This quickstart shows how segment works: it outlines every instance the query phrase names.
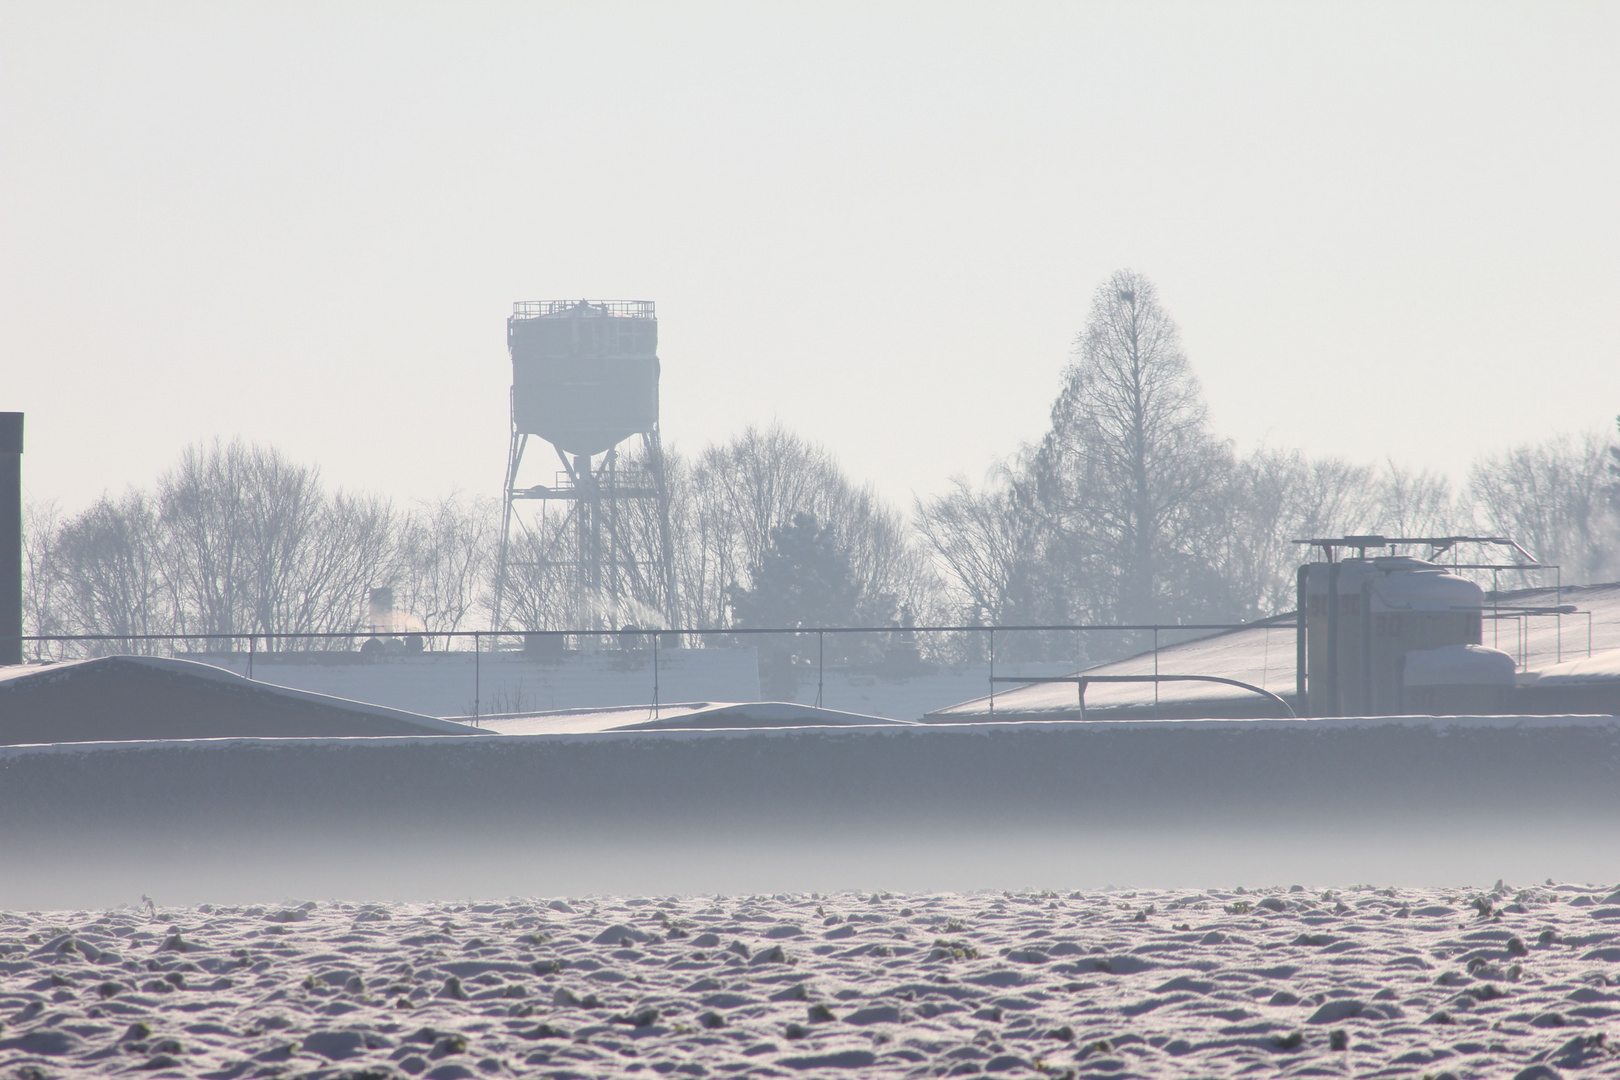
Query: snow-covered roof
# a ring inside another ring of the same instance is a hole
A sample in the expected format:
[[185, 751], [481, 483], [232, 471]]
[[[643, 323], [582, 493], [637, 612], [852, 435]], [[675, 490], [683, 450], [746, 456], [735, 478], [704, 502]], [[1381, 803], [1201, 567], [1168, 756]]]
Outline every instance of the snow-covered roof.
[[[1504, 592], [1486, 601], [1483, 645], [1509, 654], [1527, 675], [1559, 673], [1566, 680], [1587, 656], [1620, 649], [1620, 583]], [[1213, 675], [1239, 680], [1291, 699], [1296, 687], [1295, 620], [1291, 613], [1239, 630], [1221, 632], [1151, 652], [1085, 669], [1085, 674], [1168, 674]], [[1087, 711], [1155, 709], [1180, 715], [1201, 707], [1220, 712], [1242, 711], [1253, 701], [1253, 715], [1273, 715], [1274, 703], [1236, 687], [1197, 683], [1093, 684], [1086, 689]], [[983, 721], [991, 718], [1028, 719], [1071, 717], [1077, 712], [1078, 690], [1074, 683], [1050, 683], [998, 688], [992, 709], [989, 695], [926, 714], [925, 722]], [[1574, 614], [1513, 614], [1513, 609], [1550, 609], [1571, 603], [1578, 609]], [[1610, 660], [1581, 669], [1591, 680]]]
[[1545, 667], [1534, 673], [1532, 685], [1573, 685], [1597, 683], [1620, 682], [1620, 649], [1609, 649], [1592, 655]]
[[492, 716], [453, 718], [477, 732], [503, 735], [582, 734], [611, 731], [703, 730], [738, 728], [889, 726], [906, 723], [886, 718], [783, 702], [697, 703], [573, 710]]
[[1463, 685], [1514, 687], [1516, 666], [1513, 657], [1503, 651], [1480, 645], [1458, 644], [1432, 649], [1411, 650], [1406, 653], [1402, 681], [1406, 687], [1456, 686]]
[[63, 663], [0, 668], [0, 744], [225, 737], [277, 737], [322, 735], [465, 735], [466, 727], [413, 712], [250, 680], [212, 665], [182, 659], [136, 656], [112, 656]]

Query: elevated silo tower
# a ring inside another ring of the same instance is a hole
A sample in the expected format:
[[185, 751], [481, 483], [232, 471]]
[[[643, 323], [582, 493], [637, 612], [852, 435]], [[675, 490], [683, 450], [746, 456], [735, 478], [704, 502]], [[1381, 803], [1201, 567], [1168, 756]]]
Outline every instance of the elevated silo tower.
[[[496, 629], [615, 629], [668, 616], [670, 588], [666, 490], [658, 435], [660, 362], [657, 356], [657, 322], [653, 301], [578, 301], [517, 302], [506, 327], [512, 364], [511, 429], [494, 612]], [[562, 467], [544, 483], [518, 483], [530, 436], [550, 442]]]

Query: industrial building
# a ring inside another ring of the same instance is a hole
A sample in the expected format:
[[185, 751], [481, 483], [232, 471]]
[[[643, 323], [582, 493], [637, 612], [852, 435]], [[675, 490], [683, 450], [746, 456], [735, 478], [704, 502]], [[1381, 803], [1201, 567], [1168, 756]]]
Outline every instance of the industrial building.
[[[1089, 720], [1232, 718], [1319, 717], [1331, 716], [1620, 714], [1620, 584], [1549, 587], [1490, 592], [1433, 563], [1387, 559], [1353, 560], [1337, 575], [1339, 632], [1329, 646], [1324, 563], [1309, 564], [1304, 578], [1309, 589], [1305, 617], [1292, 613], [1070, 673], [1061, 681], [1006, 681], [990, 693], [922, 716], [929, 723], [1081, 719], [1081, 681], [1085, 679], [1083, 716]], [[1151, 681], [1156, 676], [1219, 676], [1269, 693], [1270, 698], [1238, 685], [1197, 681]], [[1334, 651], [1341, 698], [1334, 698]], [[1145, 681], [1111, 682], [1113, 676]]]

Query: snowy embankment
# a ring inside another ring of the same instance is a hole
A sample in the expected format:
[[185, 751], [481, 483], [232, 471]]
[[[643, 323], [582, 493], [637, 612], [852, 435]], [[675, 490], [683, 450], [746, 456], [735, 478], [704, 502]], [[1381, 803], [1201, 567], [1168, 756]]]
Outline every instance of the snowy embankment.
[[1517, 890], [1498, 884], [1492, 891], [1285, 887], [1261, 892], [1228, 891], [645, 898], [376, 905], [294, 902], [265, 906], [0, 915], [0, 1070], [16, 1076], [91, 1075], [489, 1080], [521, 1076], [619, 1077], [628, 1075], [933, 1077], [972, 1074], [1067, 1077], [1414, 1075], [1534, 1080], [1615, 1075], [1620, 1069], [1620, 890], [1546, 885]]
[[442, 898], [523, 893], [1046, 886], [1179, 885], [1294, 879], [1434, 884], [1494, 877], [1620, 879], [1620, 722], [1612, 717], [1492, 717], [803, 728], [440, 738], [226, 740], [2, 748], [0, 760], [0, 908], [110, 904], [148, 893], [167, 903], [298, 893], [351, 898]]

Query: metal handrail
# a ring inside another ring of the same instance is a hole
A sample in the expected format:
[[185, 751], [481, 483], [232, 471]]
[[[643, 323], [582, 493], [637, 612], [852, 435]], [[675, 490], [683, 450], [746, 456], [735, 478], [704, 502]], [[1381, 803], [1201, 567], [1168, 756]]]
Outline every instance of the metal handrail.
[[654, 716], [660, 695], [658, 654], [663, 635], [694, 636], [817, 635], [817, 707], [822, 705], [825, 675], [824, 637], [828, 634], [874, 633], [905, 634], [973, 632], [989, 634], [992, 714], [994, 709], [995, 634], [1001, 632], [1152, 631], [1156, 668], [1160, 633], [1171, 631], [1231, 631], [1276, 623], [1276, 617], [1247, 623], [1170, 624], [1114, 624], [907, 626], [744, 628], [622, 628], [618, 630], [494, 631], [392, 631], [362, 630], [342, 632], [251, 632], [245, 633], [28, 635], [24, 642], [144, 642], [227, 641], [247, 643], [248, 678], [253, 679], [258, 642], [298, 640], [352, 640], [358, 638], [472, 638], [474, 663], [474, 717], [480, 715], [482, 695], [482, 643], [485, 638], [524, 637], [530, 634], [585, 637], [652, 638]]
[[655, 318], [655, 302], [648, 300], [549, 300], [514, 302], [513, 316], [517, 318], [528, 318], [564, 315], [584, 307], [590, 314], [634, 318]]
[[1248, 683], [1229, 678], [1203, 675], [1097, 675], [1030, 677], [991, 677], [990, 682], [1027, 684], [1046, 683], [1078, 683], [1078, 700], [1081, 720], [1087, 718], [1084, 698], [1087, 685], [1094, 682], [1113, 683], [1149, 683], [1198, 681], [1230, 685], [1254, 692], [1272, 700], [1283, 708], [1290, 719], [1299, 719], [1294, 710], [1284, 699], [1274, 693]]
[[1128, 631], [1157, 632], [1182, 631], [1232, 631], [1275, 623], [1275, 618], [1242, 623], [1157, 624], [946, 625], [917, 626], [889, 625], [876, 626], [832, 627], [809, 626], [768, 628], [712, 627], [591, 629], [573, 628], [550, 630], [398, 631], [380, 633], [369, 630], [325, 632], [242, 632], [199, 633], [24, 635], [23, 642], [109, 641], [308, 640], [332, 640], [374, 636], [391, 637], [417, 636], [448, 639], [518, 637], [533, 634], [612, 636], [659, 634], [694, 636], [781, 634], [1020, 632]]

